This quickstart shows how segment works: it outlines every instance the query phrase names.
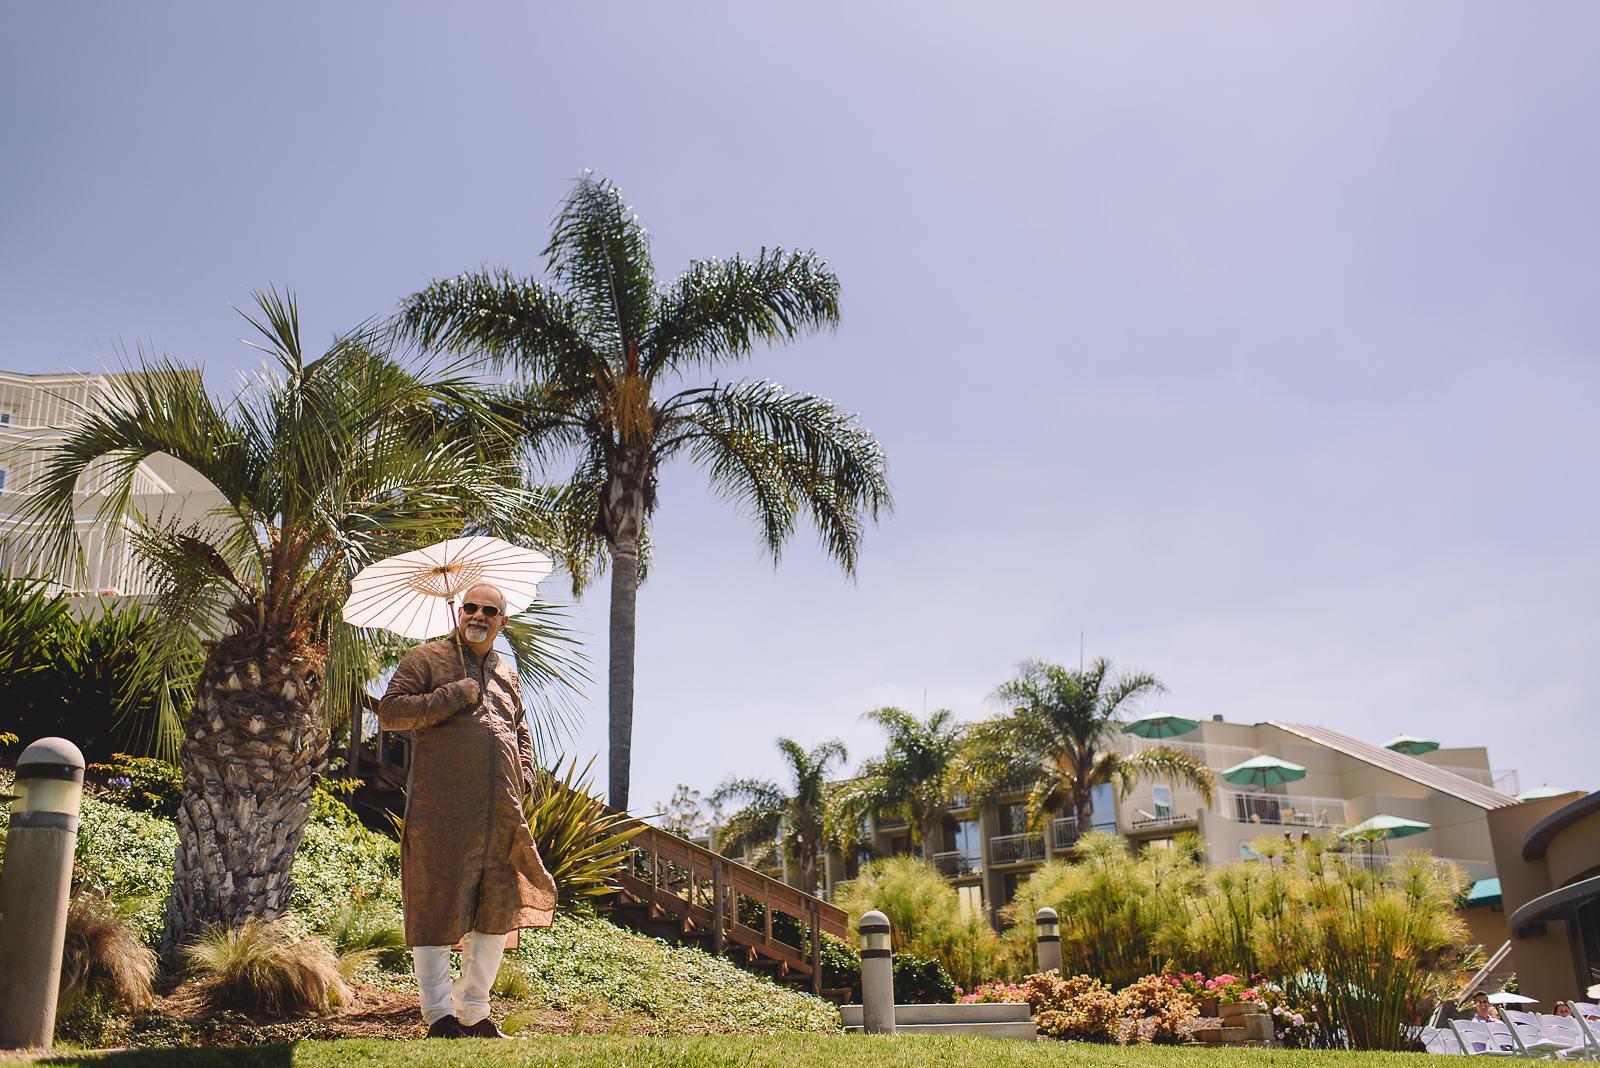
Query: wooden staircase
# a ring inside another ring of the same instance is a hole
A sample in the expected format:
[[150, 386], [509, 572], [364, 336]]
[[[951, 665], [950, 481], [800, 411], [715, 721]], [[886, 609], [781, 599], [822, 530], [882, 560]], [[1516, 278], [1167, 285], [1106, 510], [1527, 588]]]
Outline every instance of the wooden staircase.
[[644, 933], [695, 941], [749, 969], [822, 994], [820, 934], [848, 939], [847, 915], [841, 909], [739, 863], [648, 824], [638, 823], [640, 831], [631, 841], [634, 851], [613, 904], [613, 918]]
[[[826, 933], [845, 940], [849, 937], [846, 914], [837, 907], [726, 857], [641, 821], [632, 821], [637, 833], [630, 841], [631, 855], [621, 877], [619, 892], [610, 900], [613, 920], [642, 933], [697, 945], [727, 957], [747, 969], [822, 994], [820, 934]], [[380, 731], [371, 744], [350, 746], [345, 776], [362, 779], [364, 785], [350, 797], [352, 806], [368, 827], [387, 832], [393, 831], [388, 813], [403, 814], [411, 751], [407, 735]]]

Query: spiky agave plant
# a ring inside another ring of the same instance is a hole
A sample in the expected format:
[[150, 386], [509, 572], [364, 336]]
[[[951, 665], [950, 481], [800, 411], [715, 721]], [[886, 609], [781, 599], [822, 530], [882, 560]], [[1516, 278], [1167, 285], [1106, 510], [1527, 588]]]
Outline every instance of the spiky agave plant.
[[[186, 791], [176, 819], [180, 842], [161, 944], [168, 956], [199, 930], [282, 916], [289, 906], [292, 862], [309, 818], [312, 788], [327, 753], [329, 719], [340, 719], [373, 662], [377, 636], [344, 626], [337, 617], [353, 573], [374, 560], [470, 531], [541, 540], [540, 498], [524, 486], [520, 467], [471, 381], [449, 373], [410, 370], [385, 348], [384, 336], [369, 330], [339, 337], [321, 357], [309, 358], [302, 348], [296, 302], [275, 292], [256, 295], [260, 318], [246, 317], [260, 333], [270, 362], [259, 380], [222, 402], [208, 393], [197, 370], [146, 358], [132, 372], [110, 378], [108, 390], [52, 451], [26, 515], [44, 533], [43, 556], [64, 571], [82, 555], [73, 530], [80, 478], [93, 464], [107, 474], [96, 512], [102, 522], [134, 525], [134, 550], [149, 570], [169, 640], [158, 635], [147, 647], [157, 662], [201, 636], [207, 649], [178, 753]], [[138, 465], [158, 452], [175, 457], [209, 481], [224, 502], [214, 514], [184, 525], [139, 513], [132, 493]], [[561, 676], [547, 643], [525, 641], [516, 659], [526, 681]]]
[[609, 808], [592, 793], [591, 773], [593, 757], [580, 769], [574, 757], [564, 771], [543, 769], [536, 774], [533, 789], [524, 797], [524, 815], [536, 847], [557, 888], [559, 905], [570, 908], [612, 895], [619, 887], [618, 880], [628, 860], [628, 841], [644, 829], [642, 823]]

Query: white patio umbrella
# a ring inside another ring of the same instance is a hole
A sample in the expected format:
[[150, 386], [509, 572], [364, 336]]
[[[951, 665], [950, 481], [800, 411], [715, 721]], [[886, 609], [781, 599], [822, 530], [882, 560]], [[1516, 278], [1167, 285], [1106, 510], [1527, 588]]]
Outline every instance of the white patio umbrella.
[[452, 632], [456, 621], [456, 603], [465, 591], [483, 582], [494, 585], [504, 593], [508, 617], [526, 610], [537, 597], [539, 583], [551, 573], [554, 563], [543, 553], [488, 536], [472, 536], [449, 540], [372, 563], [355, 576], [341, 617], [352, 626], [384, 629], [408, 638], [428, 639]]
[[1537, 999], [1528, 997], [1515, 993], [1500, 991], [1487, 994], [1487, 999], [1491, 1004], [1502, 1005], [1537, 1004]]

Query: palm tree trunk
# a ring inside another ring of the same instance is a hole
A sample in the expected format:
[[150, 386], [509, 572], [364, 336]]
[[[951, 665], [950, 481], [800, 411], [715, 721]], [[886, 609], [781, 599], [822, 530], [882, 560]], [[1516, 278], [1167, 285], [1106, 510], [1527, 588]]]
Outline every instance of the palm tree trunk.
[[612, 807], [625, 811], [628, 806], [631, 765], [631, 739], [634, 710], [634, 679], [639, 553], [638, 541], [619, 540], [611, 546], [612, 566], [610, 608], [609, 651], [609, 727], [608, 800]]
[[1092, 825], [1092, 796], [1091, 787], [1083, 785], [1081, 779], [1074, 783], [1073, 791], [1074, 814], [1076, 822], [1076, 829], [1079, 835], [1088, 832]]
[[923, 859], [931, 864], [934, 853], [939, 851], [939, 846], [943, 843], [939, 842], [943, 821], [943, 813], [938, 813], [930, 816], [920, 824], [919, 831]]
[[178, 757], [184, 780], [184, 796], [176, 817], [179, 843], [161, 943], [162, 954], [172, 960], [179, 948], [207, 927], [233, 928], [252, 918], [276, 919], [288, 910], [291, 893], [291, 868], [308, 820], [314, 783], [326, 759], [329, 736], [321, 717], [323, 651], [300, 643], [238, 635], [221, 640], [212, 649], [196, 686], [196, 701]]

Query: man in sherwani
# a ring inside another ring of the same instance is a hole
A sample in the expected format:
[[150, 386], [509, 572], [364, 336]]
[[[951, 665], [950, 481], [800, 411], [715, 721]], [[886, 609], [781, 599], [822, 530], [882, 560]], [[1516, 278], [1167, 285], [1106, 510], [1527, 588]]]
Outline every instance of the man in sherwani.
[[[489, 994], [510, 931], [551, 925], [556, 896], [553, 880], [542, 863], [523, 818], [521, 802], [534, 777], [533, 752], [525, 720], [520, 684], [513, 665], [493, 649], [506, 620], [504, 594], [486, 583], [465, 591], [455, 634], [416, 646], [403, 657], [377, 710], [383, 730], [415, 732], [401, 851], [405, 933], [413, 954], [422, 1012], [430, 1037], [505, 1037], [490, 1017]], [[458, 941], [462, 951], [461, 977], [451, 984], [450, 952]]]

